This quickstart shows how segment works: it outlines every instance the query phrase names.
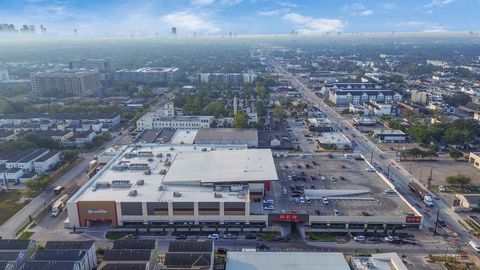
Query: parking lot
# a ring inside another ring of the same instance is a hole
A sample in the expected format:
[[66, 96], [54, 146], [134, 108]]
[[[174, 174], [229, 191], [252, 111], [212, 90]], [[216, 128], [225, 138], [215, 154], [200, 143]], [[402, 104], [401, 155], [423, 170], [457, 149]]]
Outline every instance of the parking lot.
[[313, 153], [317, 148], [317, 144], [314, 137], [312, 135], [308, 130], [302, 120], [289, 119], [285, 124], [286, 129], [289, 135], [289, 139], [293, 142], [294, 147], [300, 147], [304, 152], [308, 152]]
[[[274, 200], [274, 209], [264, 209], [265, 212], [286, 213], [303, 213], [315, 215], [333, 216], [331, 215], [348, 216], [402, 216], [412, 212], [396, 193], [391, 191], [387, 185], [375, 172], [367, 171], [369, 167], [364, 160], [357, 160], [351, 157], [346, 158], [343, 154], [317, 154], [308, 156], [294, 156], [275, 158], [279, 180], [274, 182], [271, 189], [266, 195], [266, 200]], [[308, 198], [304, 193], [329, 192], [351, 192], [351, 196], [347, 194], [327, 197]], [[328, 204], [322, 200], [328, 200]]]

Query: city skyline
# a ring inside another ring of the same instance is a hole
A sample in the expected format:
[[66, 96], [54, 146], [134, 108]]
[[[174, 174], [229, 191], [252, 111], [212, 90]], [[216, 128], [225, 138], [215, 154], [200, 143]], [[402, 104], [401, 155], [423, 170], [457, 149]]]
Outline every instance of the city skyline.
[[242, 35], [271, 34], [286, 34], [292, 31], [302, 35], [311, 35], [330, 32], [442, 32], [475, 31], [480, 28], [480, 21], [476, 19], [475, 12], [480, 6], [480, 1], [472, 0], [372, 1], [331, 1], [327, 2], [301, 1], [225, 0], [158, 1], [123, 1], [119, 3], [115, 1], [62, 1], [40, 0], [23, 0], [0, 3], [0, 16], [4, 23], [15, 24], [17, 29], [24, 25], [45, 25], [50, 36], [73, 36], [76, 28], [79, 36], [126, 36], [131, 35], [146, 36], [158, 34], [165, 35], [170, 33], [172, 27], [176, 27], [179, 35], [222, 35], [233, 33]]

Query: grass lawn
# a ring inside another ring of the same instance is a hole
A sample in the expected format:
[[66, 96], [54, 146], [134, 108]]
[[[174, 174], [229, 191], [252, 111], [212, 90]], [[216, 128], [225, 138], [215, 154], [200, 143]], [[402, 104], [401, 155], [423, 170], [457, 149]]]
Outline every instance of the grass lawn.
[[307, 232], [306, 234], [310, 240], [325, 241], [334, 241], [335, 239], [335, 237], [334, 236], [322, 233], [312, 232]]
[[23, 193], [23, 191], [19, 190], [10, 190], [12, 189], [8, 190], [4, 193], [0, 194], [0, 225], [2, 224], [21, 209], [24, 205], [21, 203], [19, 203], [19, 201], [22, 197]]
[[35, 232], [25, 231], [18, 237], [18, 239], [23, 240], [27, 240], [31, 238], [31, 237], [34, 233]]

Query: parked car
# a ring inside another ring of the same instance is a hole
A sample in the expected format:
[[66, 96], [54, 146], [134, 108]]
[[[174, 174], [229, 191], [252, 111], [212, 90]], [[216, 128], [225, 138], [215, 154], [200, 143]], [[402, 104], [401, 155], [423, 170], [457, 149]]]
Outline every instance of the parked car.
[[357, 236], [355, 236], [354, 239], [354, 241], [361, 242], [367, 241], [366, 240], [365, 236], [361, 235]]
[[237, 237], [237, 235], [233, 233], [228, 233], [224, 234], [223, 238], [226, 239], [236, 239]]
[[441, 192], [445, 192], [446, 191], [445, 186], [441, 185], [439, 187], [439, 191]]
[[249, 233], [245, 234], [245, 239], [256, 239], [256, 234], [252, 233]]
[[311, 204], [311, 199], [309, 197], [305, 197], [305, 201], [307, 204]]
[[220, 238], [219, 234], [215, 233], [211, 234], [209, 234], [208, 237], [208, 239], [215, 240], [219, 239]]
[[283, 195], [287, 195], [288, 193], [288, 191], [286, 187], [283, 187], [282, 189], [282, 193]]
[[362, 211], [362, 215], [365, 216], [371, 216], [368, 212], [364, 211]]
[[303, 204], [305, 203], [305, 201], [304, 197], [300, 197], [300, 203]]
[[322, 181], [326, 181], [326, 178], [323, 176], [320, 177]]
[[365, 169], [367, 170], [365, 171], [370, 172], [374, 172], [375, 170], [373, 168], [369, 167]]
[[179, 240], [183, 240], [187, 239], [187, 235], [185, 234], [179, 234], [175, 236], [175, 239]]
[[315, 213], [316, 215], [320, 215], [321, 214], [319, 209], [315, 209]]
[[325, 197], [323, 198], [322, 199], [323, 204], [328, 205], [329, 203], [329, 199]]
[[333, 210], [334, 216], [340, 216], [340, 214], [338, 210], [336, 209]]

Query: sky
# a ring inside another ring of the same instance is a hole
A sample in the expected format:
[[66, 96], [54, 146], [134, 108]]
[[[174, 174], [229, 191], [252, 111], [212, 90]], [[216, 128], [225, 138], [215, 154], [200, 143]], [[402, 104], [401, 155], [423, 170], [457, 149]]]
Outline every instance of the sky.
[[79, 36], [128, 36], [132, 34], [138, 36], [164, 35], [168, 34], [173, 26], [177, 27], [178, 35], [224, 35], [230, 32], [238, 34], [286, 34], [293, 30], [302, 35], [310, 35], [327, 32], [430, 32], [453, 31], [480, 31], [480, 0], [358, 0], [299, 0], [295, 1], [269, 0], [115, 0], [0, 0], [0, 23], [14, 24], [19, 29], [23, 24], [44, 25], [50, 35], [71, 36], [76, 28]]

